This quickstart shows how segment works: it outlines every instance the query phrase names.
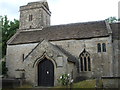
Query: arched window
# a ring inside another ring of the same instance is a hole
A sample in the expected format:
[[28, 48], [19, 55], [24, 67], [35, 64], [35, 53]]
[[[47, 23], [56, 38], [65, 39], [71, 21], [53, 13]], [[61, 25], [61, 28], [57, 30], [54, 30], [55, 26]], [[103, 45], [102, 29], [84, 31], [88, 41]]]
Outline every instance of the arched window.
[[101, 44], [99, 42], [97, 45], [98, 52], [101, 52]]
[[106, 52], [106, 44], [104, 43], [102, 43], [102, 51], [105, 52]]
[[83, 71], [91, 71], [91, 65], [90, 54], [84, 49], [82, 53], [81, 53], [79, 57], [80, 57], [80, 70]]

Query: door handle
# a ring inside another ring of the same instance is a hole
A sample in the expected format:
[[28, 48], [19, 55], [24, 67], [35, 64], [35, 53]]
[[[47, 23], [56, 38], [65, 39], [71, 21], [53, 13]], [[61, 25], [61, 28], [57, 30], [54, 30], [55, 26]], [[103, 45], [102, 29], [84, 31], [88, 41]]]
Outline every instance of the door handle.
[[48, 74], [49, 74], [49, 71], [45, 72]]

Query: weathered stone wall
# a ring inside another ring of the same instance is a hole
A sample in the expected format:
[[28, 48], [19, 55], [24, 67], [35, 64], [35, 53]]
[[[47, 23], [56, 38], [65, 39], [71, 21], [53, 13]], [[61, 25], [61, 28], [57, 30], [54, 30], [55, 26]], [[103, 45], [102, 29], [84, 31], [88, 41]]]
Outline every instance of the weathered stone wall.
[[[21, 30], [22, 29], [27, 29], [27, 30], [31, 28], [33, 29], [33, 28], [37, 29], [35, 28], [42, 28], [46, 26], [49, 26], [50, 24], [50, 11], [47, 9], [46, 8], [42, 3], [31, 3], [24, 6], [21, 6], [20, 9], [20, 25], [19, 29]], [[29, 15], [32, 15], [32, 19], [30, 22], [29, 19]]]
[[120, 60], [119, 55], [120, 55], [119, 52], [120, 54], [119, 46], [118, 46], [120, 41], [118, 40], [114, 40], [113, 43], [113, 51], [114, 49], [113, 56], [114, 56], [113, 63], [113, 68], [114, 66], [113, 71], [115, 77], [120, 76], [119, 71], [119, 58]]
[[[32, 10], [34, 9], [30, 10], [32, 9], [21, 11], [20, 12], [20, 29], [30, 29], [30, 25], [31, 27], [32, 28], [40, 28], [40, 27], [42, 23], [39, 22], [42, 20], [41, 15], [41, 9], [39, 8], [37, 9], [36, 9]], [[31, 21], [29, 21], [29, 15], [33, 15], [33, 20]]]
[[19, 71], [15, 71], [18, 69], [23, 69], [23, 55], [24, 53], [24, 57], [38, 44], [34, 43], [36, 44], [31, 44], [27, 45], [29, 44], [14, 45], [8, 45], [7, 48], [6, 63], [6, 64], [8, 68], [8, 73], [9, 77], [20, 78], [21, 73], [20, 75]]
[[[81, 76], [93, 77], [100, 76], [111, 76], [113, 75], [112, 60], [113, 56], [112, 58], [112, 50], [111, 37], [106, 37], [102, 38], [95, 38], [91, 39], [79, 40], [70, 40], [56, 41], [52, 42], [53, 44], [58, 45], [58, 46], [63, 48], [74, 56], [79, 60], [80, 60], [79, 57], [80, 53], [84, 50], [84, 47], [88, 53], [89, 52], [91, 60], [91, 69], [93, 69], [89, 72], [83, 72], [79, 71]], [[97, 50], [97, 44], [99, 43], [106, 43], [106, 46], [107, 52], [102, 52], [98, 53]]]
[[[120, 65], [120, 38], [118, 41], [118, 49], [119, 47], [118, 56], [118, 71], [119, 69], [118, 73], [119, 78], [120, 76], [120, 69], [119, 71]], [[119, 82], [119, 87], [120, 85], [120, 80]]]
[[[67, 73], [71, 74], [72, 70], [75, 72], [73, 72], [74, 76], [74, 79], [77, 75], [76, 69], [77, 71], [77, 69], [74, 63], [68, 63], [67, 58], [69, 57], [66, 57], [63, 53], [58, 51], [57, 49], [53, 48], [53, 46], [49, 46], [49, 44], [47, 43], [39, 44], [41, 45], [36, 47], [37, 43], [35, 44], [31, 44], [13, 45], [8, 46], [7, 51], [7, 56], [6, 60], [7, 64], [6, 62], [8, 69], [8, 73], [9, 77], [17, 78], [21, 78], [22, 72], [23, 71], [16, 71], [17, 69], [21, 70], [19, 69], [24, 69], [25, 71], [24, 70], [26, 81], [26, 82], [30, 83], [35, 86], [37, 86], [38, 82], [38, 76], [37, 78], [38, 73], [37, 68], [38, 68], [37, 66], [38, 62], [39, 62], [45, 57], [52, 61], [54, 65], [54, 81], [55, 79], [54, 84], [55, 86], [59, 84], [57, 80], [61, 75]], [[35, 49], [31, 54], [30, 52], [35, 48]], [[23, 53], [24, 55], [24, 62], [23, 59]], [[44, 53], [45, 52], [46, 52], [45, 55]], [[42, 56], [43, 54], [44, 54], [44, 56]], [[27, 56], [28, 54], [28, 58]], [[37, 60], [39, 61], [36, 61]]]
[[117, 77], [107, 77], [102, 79], [103, 84], [103, 88], [120, 88], [120, 76], [119, 78]]
[[[27, 81], [31, 83], [35, 86], [37, 86], [37, 64], [43, 58], [41, 58], [44, 52], [46, 52], [46, 57], [53, 62], [54, 66], [55, 74], [54, 73], [55, 78], [54, 85], [59, 85], [58, 81], [57, 80], [62, 74], [69, 73], [69, 75], [72, 71], [73, 69], [73, 76], [74, 80], [77, 76], [78, 78], [77, 68], [75, 64], [73, 63], [68, 63], [67, 58], [67, 56], [65, 55], [51, 44], [43, 41], [40, 45], [36, 46], [38, 43], [32, 44], [11, 45], [8, 45], [7, 50], [7, 58], [6, 58], [8, 70], [8, 75], [11, 77], [19, 78], [21, 74], [21, 72], [15, 70], [18, 69], [25, 69], [25, 76]], [[74, 56], [79, 60], [80, 60], [79, 57], [80, 53], [84, 50], [84, 47], [88, 53], [89, 52], [91, 60], [91, 68], [92, 70], [88, 72], [81, 72], [79, 69], [79, 76], [93, 77], [106, 76], [112, 76], [113, 72], [112, 74], [112, 53], [111, 38], [109, 37], [106, 37], [102, 38], [97, 38], [82, 40], [68, 40], [58, 41], [50, 42], [61, 47]], [[98, 53], [97, 50], [97, 43], [106, 43], [107, 48], [107, 52], [102, 52]], [[31, 51], [35, 46], [37, 48], [31, 53], [30, 53]], [[24, 62], [23, 60], [23, 55], [24, 53], [25, 60]], [[33, 69], [33, 65], [35, 62], [36, 61], [36, 67], [35, 65]], [[80, 65], [79, 63], [79, 67], [80, 69]], [[25, 56], [28, 55], [28, 57]], [[39, 60], [37, 61], [35, 60]]]
[[49, 16], [48, 12], [46, 12], [42, 7], [42, 14], [41, 19], [42, 17], [42, 24], [40, 24], [44, 27], [50, 26], [50, 14]]
[[68, 62], [67, 73], [68, 74], [70, 74], [71, 79], [75, 80], [77, 76], [78, 77], [79, 76], [76, 64], [74, 64], [70, 62]]
[[75, 75], [76, 73], [76, 69], [78, 68], [75, 68], [74, 63], [68, 63], [67, 57], [60, 51], [52, 45], [49, 43], [45, 41], [42, 42], [42, 43], [35, 48], [33, 52], [29, 54], [29, 56], [25, 59], [24, 64], [25, 71], [26, 77], [25, 77], [27, 82], [31, 82], [33, 85], [37, 86], [38, 84], [38, 70], [37, 72], [38, 68], [38, 63], [44, 59], [45, 56], [47, 59], [52, 61], [54, 65], [54, 84], [55, 86], [59, 85], [58, 81], [57, 80], [61, 75], [67, 73], [65, 74], [71, 73], [71, 70], [74, 70]]

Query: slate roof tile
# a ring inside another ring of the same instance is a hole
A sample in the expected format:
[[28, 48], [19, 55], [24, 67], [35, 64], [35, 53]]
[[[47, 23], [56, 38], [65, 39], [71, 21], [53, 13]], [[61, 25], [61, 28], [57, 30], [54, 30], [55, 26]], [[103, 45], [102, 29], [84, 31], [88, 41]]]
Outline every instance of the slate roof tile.
[[11, 40], [7, 43], [10, 44], [19, 44], [32, 43], [39, 42], [44, 39], [50, 41], [66, 40], [73, 39], [83, 39], [90, 38], [99, 37], [108, 36], [109, 34], [107, 29], [106, 22], [104, 21], [95, 21], [93, 22], [77, 23], [70, 24], [60, 25], [51, 26], [43, 28], [43, 30], [29, 31], [25, 31], [19, 32], [19, 33], [15, 35], [14, 39]]

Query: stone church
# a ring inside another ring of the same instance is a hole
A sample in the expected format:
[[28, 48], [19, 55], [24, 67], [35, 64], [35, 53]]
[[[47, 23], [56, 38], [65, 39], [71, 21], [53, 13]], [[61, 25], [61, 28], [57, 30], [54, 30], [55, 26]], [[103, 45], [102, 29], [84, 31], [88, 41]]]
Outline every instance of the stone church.
[[119, 39], [118, 26], [120, 26], [120, 22], [116, 23], [110, 24], [105, 21], [106, 20], [99, 21], [95, 21], [80, 23], [75, 23], [59, 25], [50, 25], [50, 20], [51, 14], [47, 1], [43, 0], [44, 1], [32, 2], [31, 2], [26, 5], [20, 7], [20, 24], [19, 28], [16, 33], [7, 43], [7, 49], [6, 64], [8, 68], [8, 76], [11, 78], [17, 78], [19, 79], [24, 77], [25, 81], [26, 82], [34, 86], [55, 86], [59, 85], [58, 81], [57, 80], [61, 75], [66, 74], [70, 74], [71, 78], [75, 81], [79, 79], [86, 78], [92, 78], [108, 76], [111, 77], [115, 76], [119, 76], [120, 74], [118, 71], [119, 62], [118, 58], [120, 58], [118, 54], [120, 49], [118, 46]]

